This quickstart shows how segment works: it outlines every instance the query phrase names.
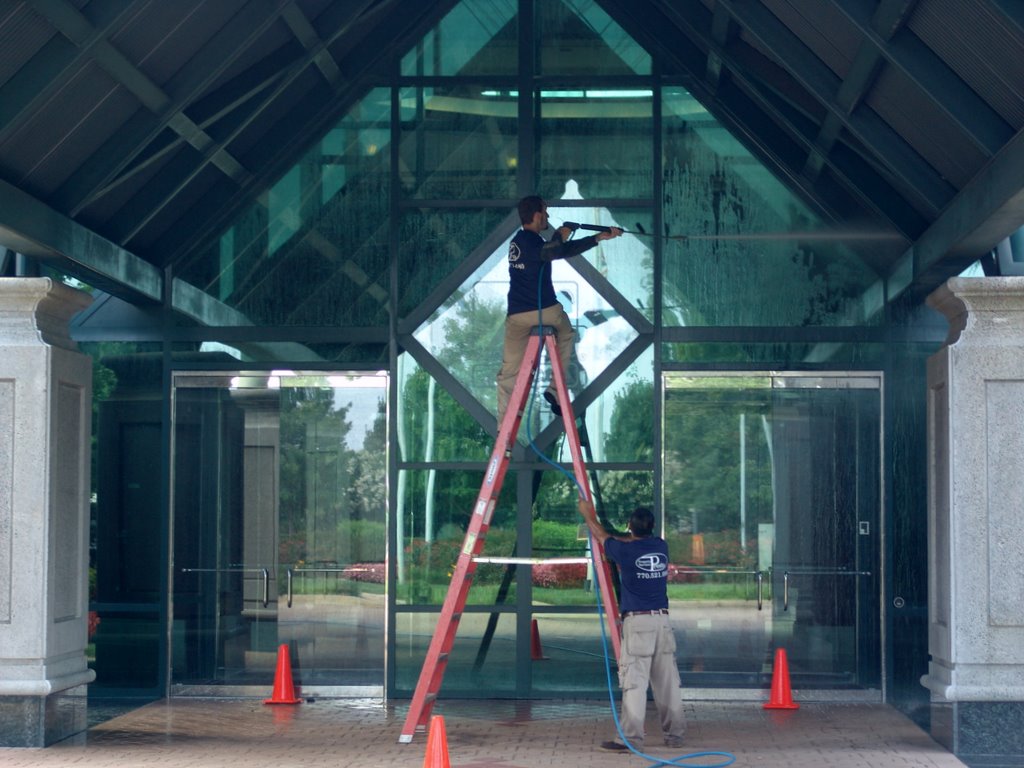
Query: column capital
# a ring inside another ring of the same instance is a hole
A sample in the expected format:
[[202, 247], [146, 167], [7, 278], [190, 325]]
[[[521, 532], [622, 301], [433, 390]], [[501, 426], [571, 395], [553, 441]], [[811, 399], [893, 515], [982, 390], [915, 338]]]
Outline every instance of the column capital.
[[0, 336], [5, 346], [34, 346], [40, 343], [77, 351], [77, 345], [70, 337], [69, 324], [72, 317], [90, 305], [93, 299], [89, 294], [48, 278], [0, 278]]
[[945, 341], [945, 345], [952, 345], [969, 336], [971, 342], [995, 346], [1007, 343], [1018, 344], [1024, 332], [1024, 277], [956, 277], [948, 280], [927, 298], [927, 304], [944, 315], [949, 322], [949, 332]]

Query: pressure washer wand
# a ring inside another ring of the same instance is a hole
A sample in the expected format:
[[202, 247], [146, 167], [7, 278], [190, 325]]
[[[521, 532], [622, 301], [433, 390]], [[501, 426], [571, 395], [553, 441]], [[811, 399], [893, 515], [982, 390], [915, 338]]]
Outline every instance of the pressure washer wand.
[[[720, 234], [677, 235], [671, 234], [659, 235], [645, 231], [638, 222], [635, 230], [622, 229], [623, 233], [668, 240], [691, 241], [790, 241], [795, 240], [844, 242], [861, 241], [881, 241], [904, 240], [903, 235], [893, 232], [853, 231], [829, 231], [763, 232]], [[567, 222], [562, 225], [573, 230], [580, 229], [607, 233], [612, 227], [602, 225]]]
[[[574, 231], [578, 229], [600, 232], [607, 232], [611, 231], [612, 227], [603, 225], [589, 224], [566, 221], [561, 225]], [[656, 235], [646, 232], [638, 222], [636, 230], [621, 229], [622, 233], [651, 237], [656, 237]], [[690, 236], [680, 235], [665, 235], [662, 239], [668, 239], [687, 240]]]

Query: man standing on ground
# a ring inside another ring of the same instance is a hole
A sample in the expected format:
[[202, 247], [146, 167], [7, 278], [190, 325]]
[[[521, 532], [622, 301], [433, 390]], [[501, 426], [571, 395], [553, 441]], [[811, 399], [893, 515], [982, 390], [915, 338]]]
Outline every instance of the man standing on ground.
[[[667, 595], [668, 551], [666, 542], [654, 534], [655, 517], [649, 508], [639, 506], [630, 516], [628, 536], [615, 536], [608, 533], [598, 521], [593, 504], [580, 498], [579, 509], [587, 524], [593, 539], [603, 545], [606, 556], [618, 566], [621, 585], [622, 642], [618, 667], [622, 701], [620, 720], [623, 736], [638, 752], [643, 750], [648, 684], [652, 690], [667, 747], [682, 746], [685, 730], [685, 717], [682, 706], [680, 678], [675, 656], [676, 642], [669, 620]], [[601, 743], [601, 750], [626, 753], [628, 746], [614, 740]]]
[[[578, 255], [596, 246], [598, 242], [620, 236], [623, 230], [612, 227], [609, 231], [570, 241], [573, 230], [564, 226], [556, 230], [550, 241], [545, 241], [540, 233], [549, 228], [547, 206], [541, 196], [531, 195], [520, 200], [517, 207], [523, 228], [511, 240], [508, 257], [510, 282], [503, 351], [503, 363], [497, 375], [497, 417], [500, 428], [521, 365], [529, 337], [538, 325], [547, 325], [556, 328], [558, 352], [563, 372], [568, 370], [575, 337], [573, 326], [555, 295], [550, 267], [551, 261]], [[544, 394], [556, 415], [561, 415], [554, 392], [550, 387]]]

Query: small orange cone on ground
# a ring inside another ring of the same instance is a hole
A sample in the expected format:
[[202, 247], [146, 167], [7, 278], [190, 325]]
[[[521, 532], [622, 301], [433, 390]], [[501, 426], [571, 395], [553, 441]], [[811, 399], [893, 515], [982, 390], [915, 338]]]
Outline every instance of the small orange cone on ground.
[[538, 660], [545, 660], [549, 657], [544, 656], [541, 644], [539, 633], [538, 623], [536, 619], [531, 620], [531, 659], [535, 661]]
[[296, 704], [302, 700], [296, 697], [293, 682], [289, 648], [288, 644], [281, 644], [278, 649], [277, 665], [272, 697], [264, 701], [265, 704]]
[[778, 648], [775, 653], [772, 684], [769, 702], [764, 704], [765, 709], [798, 709], [799, 705], [792, 700], [789, 676], [787, 656], [784, 648]]
[[450, 764], [444, 720], [442, 716], [434, 715], [431, 719], [423, 768], [450, 768]]

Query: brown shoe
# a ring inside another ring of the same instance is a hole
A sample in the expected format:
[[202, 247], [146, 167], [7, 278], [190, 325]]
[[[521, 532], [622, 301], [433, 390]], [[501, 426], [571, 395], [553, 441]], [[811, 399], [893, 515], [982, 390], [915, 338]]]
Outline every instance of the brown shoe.
[[606, 741], [601, 743], [599, 748], [603, 751], [615, 753], [627, 753], [631, 750], [625, 745], [615, 741]]

